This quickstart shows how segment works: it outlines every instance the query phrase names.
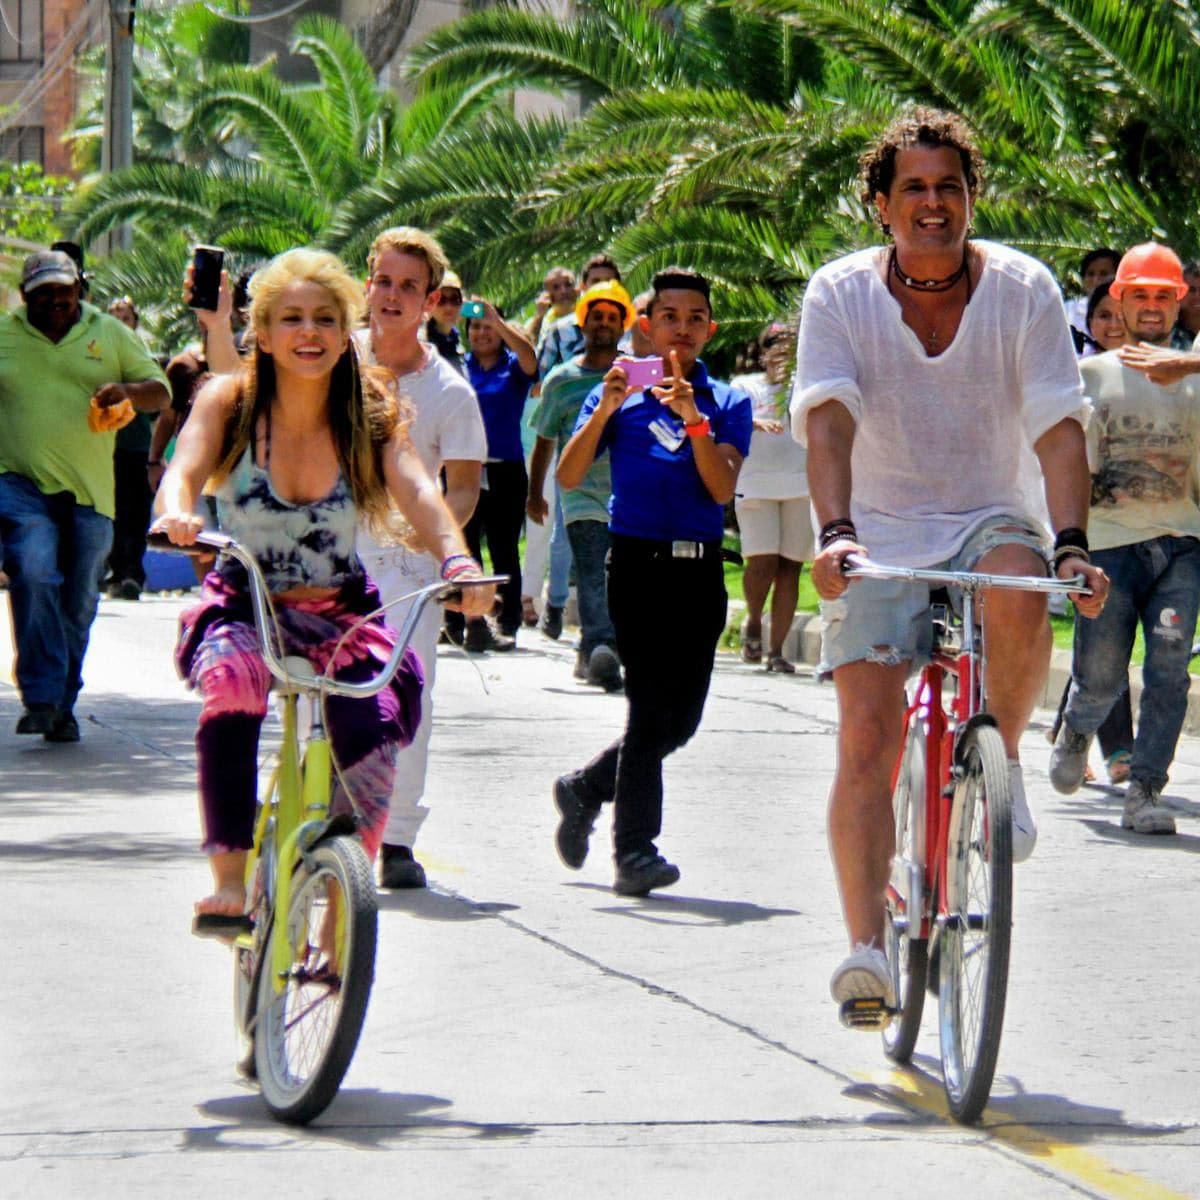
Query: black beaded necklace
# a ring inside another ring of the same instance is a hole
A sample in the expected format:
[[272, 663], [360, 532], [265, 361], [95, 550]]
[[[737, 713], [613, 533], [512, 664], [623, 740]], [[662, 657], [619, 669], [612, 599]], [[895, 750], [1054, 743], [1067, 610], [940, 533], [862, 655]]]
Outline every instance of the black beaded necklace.
[[[941, 279], [921, 280], [907, 275], [900, 267], [895, 246], [891, 247], [889, 258], [889, 269], [907, 288], [928, 293], [937, 293], [950, 290], [969, 272], [968, 246], [964, 243], [963, 257], [959, 266], [951, 275]], [[968, 289], [970, 289], [970, 281], [968, 275]]]

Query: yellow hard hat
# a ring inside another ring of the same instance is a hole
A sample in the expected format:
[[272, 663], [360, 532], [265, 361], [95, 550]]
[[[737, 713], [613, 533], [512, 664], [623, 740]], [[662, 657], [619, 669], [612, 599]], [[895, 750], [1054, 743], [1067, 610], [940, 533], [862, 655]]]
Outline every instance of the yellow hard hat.
[[631, 326], [636, 316], [631, 298], [625, 288], [617, 280], [605, 280], [591, 286], [578, 297], [575, 309], [576, 322], [582, 327], [585, 322], [588, 310], [592, 304], [602, 301], [614, 304], [621, 308], [623, 313], [623, 329], [627, 331]]

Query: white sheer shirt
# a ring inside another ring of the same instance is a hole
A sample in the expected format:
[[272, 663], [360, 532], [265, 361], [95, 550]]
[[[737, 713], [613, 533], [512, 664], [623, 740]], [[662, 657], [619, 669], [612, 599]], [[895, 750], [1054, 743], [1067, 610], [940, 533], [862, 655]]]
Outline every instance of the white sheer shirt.
[[857, 425], [851, 456], [851, 514], [861, 542], [878, 562], [926, 567], [951, 559], [981, 520], [1006, 514], [1044, 525], [1045, 505], [1041, 473], [1031, 447], [1058, 422], [1071, 417], [1085, 427], [1089, 411], [1058, 288], [1047, 269], [1032, 258], [996, 243], [975, 241], [984, 254], [982, 272], [952, 343], [939, 356], [929, 358], [880, 274], [880, 250], [854, 252], [823, 267], [812, 276], [804, 300], [791, 405], [792, 435], [805, 446], [808, 412], [833, 399], [843, 404]]

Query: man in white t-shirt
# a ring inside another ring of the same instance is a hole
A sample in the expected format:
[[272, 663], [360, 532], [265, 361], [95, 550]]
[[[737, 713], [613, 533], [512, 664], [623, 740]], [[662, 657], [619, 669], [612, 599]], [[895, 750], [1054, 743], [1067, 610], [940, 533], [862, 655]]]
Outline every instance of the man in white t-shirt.
[[[859, 998], [894, 1008], [896, 997], [884, 945], [884, 901], [893, 846], [890, 775], [901, 740], [905, 680], [929, 653], [928, 589], [922, 585], [844, 578], [844, 559], [865, 552], [881, 563], [1017, 574], [1046, 574], [1038, 498], [1021, 487], [1032, 448], [1045, 476], [1045, 504], [1058, 535], [1053, 563], [1062, 578], [1084, 573], [1095, 594], [1076, 603], [1089, 615], [1102, 608], [1107, 581], [1088, 561], [1085, 531], [1089, 485], [1084, 436], [1086, 414], [1076, 362], [1057, 286], [1044, 266], [1008, 248], [966, 238], [982, 165], [966, 125], [954, 115], [920, 107], [904, 113], [865, 151], [861, 161], [865, 203], [874, 208], [893, 245], [851, 254], [820, 269], [809, 282], [800, 327], [792, 412], [794, 435], [807, 446], [810, 495], [821, 534], [812, 573], [825, 618], [821, 671], [835, 679], [839, 709], [838, 760], [829, 809], [830, 841], [852, 953], [834, 973], [830, 988], [839, 1007]], [[1028, 856], [1036, 836], [1021, 782], [1017, 745], [1047, 675], [1051, 642], [1044, 595], [997, 590], [986, 593], [983, 615], [989, 654], [989, 705], [1009, 754], [1014, 816], [1014, 856]]]
[[[1197, 455], [1200, 450], [1200, 377], [1193, 373], [1161, 385], [1125, 360], [1124, 348], [1087, 359], [1081, 365], [1085, 391], [1094, 409], [1087, 440], [1092, 489], [1089, 529], [1094, 560], [1112, 579], [1110, 602], [1098, 620], [1076, 622], [1072, 681], [1050, 764], [1050, 780], [1059, 792], [1073, 793], [1082, 782], [1089, 743], [1125, 684], [1138, 625], [1146, 630], [1142, 697], [1121, 826], [1141, 834], [1174, 834], [1175, 820], [1160, 800], [1186, 712], [1190, 659], [1200, 601], [1200, 515]], [[1150, 242], [1132, 248], [1122, 259], [1109, 293], [1120, 303], [1127, 329], [1142, 347], [1168, 349], [1187, 285], [1179, 258], [1167, 247]], [[1194, 356], [1174, 353], [1174, 359], [1185, 363]]]
[[[355, 336], [365, 358], [392, 370], [415, 412], [408, 433], [422, 462], [433, 478], [444, 471], [446, 503], [461, 526], [470, 518], [478, 499], [486, 439], [477, 399], [469, 383], [435, 349], [418, 338], [436, 304], [448, 260], [437, 241], [413, 228], [392, 228], [378, 235], [368, 256], [368, 328]], [[414, 741], [399, 753], [391, 803], [380, 857], [382, 886], [390, 888], [425, 887], [425, 872], [411, 851], [429, 808], [422, 806], [432, 717], [432, 696], [437, 660], [436, 646], [441, 614], [436, 605], [425, 612], [411, 642], [426, 670], [421, 719]], [[437, 580], [442, 565], [434, 556], [400, 545], [381, 544], [364, 525], [358, 532], [357, 549], [368, 575], [376, 582], [385, 604]], [[400, 604], [388, 610], [389, 623], [399, 626], [409, 606]]]

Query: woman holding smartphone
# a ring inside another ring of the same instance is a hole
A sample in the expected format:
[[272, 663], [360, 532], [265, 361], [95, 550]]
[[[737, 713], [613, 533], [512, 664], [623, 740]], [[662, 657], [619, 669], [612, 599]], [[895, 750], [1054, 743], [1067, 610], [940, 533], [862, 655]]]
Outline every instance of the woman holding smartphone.
[[[353, 630], [360, 617], [377, 609], [380, 600], [355, 551], [355, 532], [361, 515], [381, 531], [407, 522], [416, 541], [440, 556], [444, 579], [479, 577], [480, 572], [438, 490], [410, 448], [390, 372], [358, 366], [350, 337], [363, 305], [363, 290], [332, 254], [299, 248], [274, 258], [252, 281], [250, 315], [255, 347], [240, 373], [215, 377], [200, 390], [158, 493], [156, 528], [177, 545], [192, 545], [203, 523], [193, 510], [203, 487], [215, 493], [222, 529], [254, 553], [263, 567], [282, 629], [285, 653], [302, 655], [323, 671], [335, 654], [337, 678], [370, 678], [391, 652], [396, 636], [379, 614]], [[212, 865], [214, 892], [197, 903], [197, 914], [238, 915], [245, 909], [244, 870], [255, 808], [258, 739], [270, 680], [258, 648], [244, 573], [234, 562], [220, 560], [205, 580], [201, 602], [182, 615], [177, 661], [181, 674], [204, 698], [196, 738], [205, 849]], [[368, 855], [374, 856], [382, 836], [397, 749], [410, 740], [420, 713], [421, 666], [411, 655], [389, 687], [370, 699], [331, 699], [325, 709], [332, 745], [340, 770], [333, 811], [348, 810], [347, 787], [365, 819], [361, 834]], [[473, 616], [491, 608], [492, 588], [465, 589], [462, 609]]]

